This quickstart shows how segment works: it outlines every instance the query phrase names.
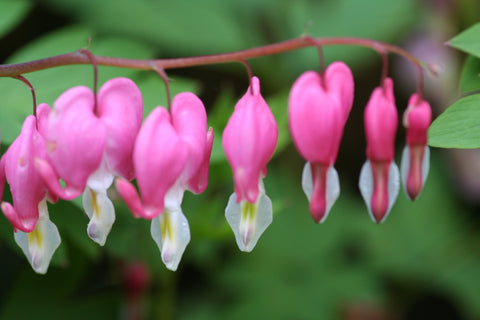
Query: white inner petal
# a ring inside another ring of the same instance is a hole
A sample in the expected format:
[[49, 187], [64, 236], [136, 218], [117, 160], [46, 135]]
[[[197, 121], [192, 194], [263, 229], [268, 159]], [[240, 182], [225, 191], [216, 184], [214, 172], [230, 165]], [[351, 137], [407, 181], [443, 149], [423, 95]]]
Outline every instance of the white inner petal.
[[400, 170], [401, 172], [401, 178], [405, 193], [410, 200], [410, 196], [408, 194], [406, 187], [407, 185], [408, 173], [410, 166], [410, 154], [408, 145], [406, 145], [403, 149], [402, 154]]
[[21, 231], [14, 233], [15, 242], [19, 245], [35, 272], [42, 274], [46, 273], [53, 255], [61, 242], [60, 236], [57, 227], [50, 221], [46, 201], [46, 197], [38, 204], [39, 212], [39, 219], [34, 230], [28, 234]]
[[190, 241], [190, 232], [188, 222], [180, 207], [173, 209], [165, 209], [165, 211], [156, 218], [152, 220], [151, 227], [151, 235], [161, 252], [162, 260], [168, 269], [176, 271], [186, 247]]
[[422, 188], [425, 183], [428, 176], [429, 171], [430, 157], [430, 149], [427, 145], [426, 147], [425, 145], [424, 154], [422, 165]]
[[[371, 165], [369, 160], [367, 160], [362, 167], [360, 175], [359, 183], [359, 187], [363, 198], [368, 210], [368, 212], [373, 222], [377, 222], [372, 212], [371, 207], [371, 201], [373, 190], [373, 177]], [[381, 224], [385, 221], [389, 214], [398, 195], [400, 187], [400, 175], [399, 170], [397, 165], [392, 161], [389, 167], [388, 188], [388, 207], [387, 211], [385, 215], [380, 222]]]
[[[326, 209], [324, 217], [321, 219], [320, 223], [323, 223], [326, 219], [332, 207], [338, 198], [340, 193], [340, 188], [338, 172], [336, 170], [333, 166], [330, 166], [327, 171], [326, 192], [325, 198], [326, 200]], [[302, 177], [302, 188], [308, 199], [310, 202], [312, 197], [313, 189], [313, 179], [311, 169], [311, 165], [308, 161], [303, 168]]]
[[[404, 188], [405, 193], [410, 200], [410, 198], [406, 189], [408, 176], [408, 172], [410, 167], [410, 151], [408, 147], [409, 146], [405, 146], [402, 153], [401, 167], [400, 169], [401, 173], [401, 177]], [[430, 157], [430, 149], [428, 146], [424, 146], [424, 151], [422, 163], [422, 190], [428, 175], [429, 171]]]
[[100, 165], [98, 169], [90, 175], [87, 181], [87, 186], [94, 190], [100, 191], [101, 190], [106, 190], [113, 184], [114, 174], [108, 169], [105, 158], [104, 156]]
[[273, 220], [272, 205], [271, 200], [266, 196], [262, 178], [259, 178], [259, 192], [256, 203], [253, 204], [246, 201], [243, 201], [237, 204], [235, 192], [230, 197], [225, 212], [226, 219], [234, 233], [237, 244], [241, 251], [248, 252], [252, 251], [260, 237]]
[[115, 212], [114, 207], [110, 199], [108, 198], [106, 189], [100, 191], [96, 191], [88, 187], [87, 186], [83, 194], [83, 206], [86, 213], [90, 220], [90, 221], [87, 227], [87, 232], [90, 238], [101, 246], [103, 246], [115, 220]]

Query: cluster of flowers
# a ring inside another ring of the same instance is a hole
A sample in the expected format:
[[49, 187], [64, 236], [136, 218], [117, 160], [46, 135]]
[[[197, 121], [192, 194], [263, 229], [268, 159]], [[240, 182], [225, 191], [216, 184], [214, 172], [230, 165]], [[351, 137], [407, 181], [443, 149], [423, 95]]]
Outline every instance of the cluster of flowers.
[[[71, 200], [83, 194], [83, 207], [90, 220], [87, 228], [88, 236], [100, 245], [104, 244], [115, 219], [114, 207], [107, 195], [107, 190], [113, 183], [134, 216], [152, 220], [151, 233], [161, 252], [162, 259], [168, 269], [176, 270], [190, 238], [188, 222], [180, 208], [185, 190], [198, 194], [207, 188], [209, 163], [213, 140], [213, 128], [207, 129], [207, 118], [204, 104], [193, 93], [183, 92], [174, 97], [170, 110], [159, 106], [151, 112], [142, 125], [143, 105], [140, 91], [131, 80], [117, 77], [104, 84], [96, 96], [87, 87], [75, 87], [65, 92], [55, 101], [53, 110], [46, 104], [39, 104], [36, 116], [28, 116], [24, 122], [20, 136], [14, 141], [0, 161], [0, 193], [8, 181], [14, 203], [2, 202], [1, 209], [13, 226], [15, 239], [36, 272], [45, 274], [52, 256], [60, 243], [59, 231], [49, 218], [46, 201], [54, 203], [59, 199]], [[343, 130], [353, 103], [354, 84], [351, 70], [343, 62], [333, 62], [323, 74], [308, 70], [294, 83], [290, 96], [288, 109], [290, 130], [295, 145], [307, 163], [303, 171], [302, 186], [310, 202], [310, 212], [316, 222], [323, 222], [339, 194], [338, 174], [333, 166], [336, 159]], [[243, 251], [251, 251], [272, 219], [272, 203], [266, 195], [263, 180], [267, 173], [266, 167], [276, 148], [278, 130], [274, 117], [260, 92], [259, 78], [253, 77], [246, 93], [238, 102], [223, 133], [222, 142], [227, 159], [232, 167], [235, 189], [228, 202], [225, 215], [234, 232], [238, 246]], [[359, 185], [372, 219], [377, 222], [384, 221], [394, 202], [399, 190], [399, 173], [394, 161], [394, 140], [398, 122], [391, 79], [386, 78], [381, 87], [375, 89], [365, 110], [365, 122], [368, 160], [362, 169]], [[415, 94], [411, 98], [404, 117], [404, 124], [407, 129], [407, 142], [402, 161], [402, 179], [410, 198], [414, 199], [420, 192], [427, 175], [429, 154], [426, 133], [431, 120], [430, 106]], [[137, 182], [139, 193], [131, 182], [134, 178]]]

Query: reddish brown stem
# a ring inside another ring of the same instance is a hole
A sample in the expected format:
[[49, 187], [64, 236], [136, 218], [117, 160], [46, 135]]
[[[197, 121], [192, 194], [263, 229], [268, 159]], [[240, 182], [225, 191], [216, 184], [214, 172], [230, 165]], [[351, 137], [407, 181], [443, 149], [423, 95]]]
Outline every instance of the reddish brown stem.
[[88, 57], [94, 69], [94, 81], [93, 85], [94, 101], [94, 108], [95, 114], [97, 111], [97, 96], [98, 76], [98, 69], [96, 59], [95, 57], [89, 50], [85, 49], [79, 49], [79, 53], [80, 52]]
[[249, 84], [251, 93], [253, 96], [253, 87], [251, 86], [252, 80], [253, 75], [251, 67], [246, 60], [242, 59], [240, 59], [239, 62], [243, 64], [245, 66], [248, 76]]
[[155, 70], [162, 79], [164, 83], [166, 91], [167, 105], [168, 109], [172, 108], [171, 107], [171, 97], [169, 84], [169, 80], [167, 75], [164, 69], [155, 65], [152, 67], [154, 71]]
[[12, 77], [21, 81], [29, 87], [31, 91], [33, 100], [33, 114], [36, 118], [36, 96], [35, 91], [32, 85], [26, 78], [21, 75], [17, 75]]
[[[423, 63], [418, 59], [407, 51], [397, 46], [382, 42], [369, 39], [344, 37], [326, 38], [313, 38], [309, 36], [303, 36], [294, 39], [254, 48], [227, 53], [181, 58], [149, 60], [129, 59], [109, 57], [95, 56], [97, 65], [129, 68], [147, 70], [152, 70], [152, 66], [156, 66], [162, 70], [223, 63], [241, 61], [263, 56], [278, 54], [306, 47], [314, 46], [339, 45], [351, 45], [367, 47], [380, 52], [390, 52], [404, 57], [416, 66], [419, 74], [418, 90], [423, 87]], [[0, 77], [15, 76], [27, 73], [60, 66], [91, 63], [90, 58], [80, 51], [28, 62], [16, 64], [0, 65]]]

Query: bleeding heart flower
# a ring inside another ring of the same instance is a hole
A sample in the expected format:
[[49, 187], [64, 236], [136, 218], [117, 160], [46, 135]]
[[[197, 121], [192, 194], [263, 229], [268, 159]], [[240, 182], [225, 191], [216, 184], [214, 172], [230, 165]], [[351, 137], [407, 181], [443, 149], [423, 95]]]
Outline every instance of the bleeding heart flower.
[[401, 171], [402, 181], [408, 197], [413, 201], [420, 193], [428, 175], [430, 151], [427, 145], [427, 132], [431, 123], [432, 113], [429, 103], [419, 98], [418, 94], [413, 94], [410, 98], [407, 109], [405, 111], [403, 119], [403, 123], [407, 130], [407, 145], [403, 150], [401, 166]]
[[[53, 111], [46, 105], [37, 111], [40, 132], [45, 139], [47, 154], [47, 159], [35, 158], [35, 167], [51, 191], [62, 199], [71, 200], [83, 193], [90, 175], [100, 166], [105, 145], [105, 127], [94, 113], [94, 96], [91, 90], [85, 87], [79, 86], [66, 91], [55, 101]], [[65, 184], [65, 189], [61, 185], [58, 179], [62, 179]]]
[[88, 177], [87, 185], [83, 194], [83, 206], [90, 219], [87, 229], [89, 237], [103, 246], [115, 220], [115, 214], [114, 207], [107, 195], [107, 191], [113, 182], [114, 177], [118, 176], [130, 180], [134, 179], [134, 172], [132, 159], [134, 144], [142, 123], [143, 115], [143, 104], [141, 92], [132, 80], [125, 78], [115, 78], [106, 82], [99, 91], [97, 99], [97, 115], [105, 129], [105, 145], [101, 163], [97, 170]]
[[240, 250], [250, 252], [254, 247], [260, 236], [272, 221], [272, 207], [270, 199], [266, 196], [262, 181], [267, 172], [266, 166], [273, 154], [276, 146], [278, 135], [278, 129], [273, 115], [260, 92], [260, 85], [258, 77], [252, 77], [250, 86], [244, 96], [238, 101], [223, 133], [222, 144], [228, 161], [232, 167], [235, 186], [235, 193], [230, 196], [226, 211], [226, 217], [235, 235]]
[[308, 71], [302, 74], [295, 82], [290, 92], [288, 113], [289, 117], [289, 126], [293, 141], [298, 151], [307, 162], [304, 168], [302, 178], [302, 186], [310, 202], [310, 212], [313, 218], [317, 223], [325, 221], [331, 208], [339, 195], [340, 189], [338, 174], [334, 167], [345, 125], [353, 103], [354, 89], [353, 75], [347, 65], [342, 62], [334, 62], [327, 69], [323, 75], [313, 71]]
[[368, 159], [362, 168], [360, 176], [359, 187], [371, 217], [374, 222], [380, 223], [384, 221], [388, 215], [398, 195], [399, 187], [399, 171], [394, 161], [395, 136], [398, 124], [398, 119], [393, 92], [393, 82], [390, 78], [386, 78], [383, 84], [383, 87], [379, 87], [374, 90], [366, 107], [364, 115], [364, 121], [367, 144], [367, 149], [366, 151]]
[[185, 189], [195, 193], [202, 193], [208, 185], [208, 169], [213, 140], [213, 131], [211, 127], [207, 133], [207, 125], [206, 112], [202, 102], [193, 93], [185, 92], [177, 95], [173, 100], [170, 113], [160, 107], [156, 108], [148, 117], [138, 135], [134, 150], [134, 165], [141, 197], [139, 197], [133, 185], [122, 179], [116, 179], [116, 188], [135, 216], [152, 219], [151, 233], [161, 252], [163, 261], [169, 270], [175, 271], [186, 247], [190, 240], [190, 233], [188, 223], [181, 209], [181, 205]]
[[[46, 273], [52, 257], [61, 242], [58, 230], [54, 224], [50, 221], [46, 201], [48, 197], [51, 202], [56, 202], [56, 197], [50, 194], [45, 184], [35, 169], [34, 159], [46, 159], [45, 142], [43, 138], [36, 129], [36, 120], [34, 116], [28, 116], [24, 122], [20, 136], [16, 138], [0, 161], [0, 181], [2, 194], [5, 179], [10, 186], [14, 206], [7, 202], [1, 202], [1, 208], [4, 214], [10, 220], [15, 232], [15, 240], [27, 257], [33, 269], [38, 273]], [[48, 106], [44, 104], [39, 106], [39, 110]]]

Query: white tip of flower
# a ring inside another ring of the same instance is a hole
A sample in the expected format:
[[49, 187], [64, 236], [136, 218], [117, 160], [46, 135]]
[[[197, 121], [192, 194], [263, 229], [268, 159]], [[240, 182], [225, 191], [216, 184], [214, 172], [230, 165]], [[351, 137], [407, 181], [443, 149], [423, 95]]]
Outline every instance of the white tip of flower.
[[42, 274], [46, 273], [53, 255], [61, 242], [60, 236], [57, 227], [50, 221], [46, 202], [46, 198], [39, 203], [39, 219], [34, 230], [28, 234], [21, 231], [14, 233], [15, 242], [19, 245], [35, 272]]
[[[326, 188], [325, 201], [326, 199], [326, 208], [325, 213], [323, 217], [318, 223], [323, 223], [326, 219], [332, 207], [338, 198], [340, 193], [340, 188], [338, 172], [336, 170], [333, 166], [330, 166], [327, 171]], [[302, 188], [309, 201], [311, 201], [313, 190], [313, 179], [311, 170], [311, 166], [308, 161], [303, 168], [302, 177]]]
[[87, 186], [92, 189], [97, 190], [105, 190], [109, 188], [112, 184], [114, 179], [114, 174], [109, 170], [107, 165], [105, 156], [104, 156], [98, 169], [89, 176], [87, 182]]
[[114, 207], [107, 195], [105, 189], [101, 193], [87, 187], [83, 194], [83, 206], [86, 213], [90, 220], [90, 221], [87, 227], [87, 232], [90, 238], [101, 246], [103, 246], [115, 220], [115, 212]]
[[[363, 198], [368, 210], [369, 215], [373, 222], [377, 222], [377, 221], [372, 211], [371, 203], [374, 185], [373, 180], [372, 168], [370, 163], [371, 162], [367, 160], [362, 167], [360, 175], [359, 183], [359, 187]], [[388, 216], [394, 204], [399, 192], [400, 186], [400, 176], [398, 166], [392, 161], [389, 167], [388, 184], [387, 188], [388, 192], [388, 208], [385, 214], [379, 223], [383, 223]]]
[[[410, 167], [410, 150], [408, 146], [405, 146], [402, 153], [401, 167], [400, 168], [402, 182], [406, 196], [411, 200], [413, 199], [410, 196], [407, 191], [407, 180]], [[427, 145], [424, 148], [423, 158], [421, 167], [422, 181], [422, 190], [428, 175], [429, 171], [430, 157], [430, 149]]]
[[173, 209], [167, 209], [156, 218], [152, 220], [151, 227], [151, 235], [161, 252], [162, 260], [168, 269], [172, 271], [176, 271], [186, 247], [190, 241], [190, 232], [188, 222], [180, 208], [180, 207]]
[[273, 220], [272, 205], [271, 200], [265, 194], [262, 183], [257, 200], [254, 204], [244, 201], [237, 203], [236, 195], [234, 192], [230, 197], [225, 212], [226, 219], [234, 233], [238, 247], [241, 251], [248, 252], [252, 251], [260, 237]]

